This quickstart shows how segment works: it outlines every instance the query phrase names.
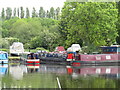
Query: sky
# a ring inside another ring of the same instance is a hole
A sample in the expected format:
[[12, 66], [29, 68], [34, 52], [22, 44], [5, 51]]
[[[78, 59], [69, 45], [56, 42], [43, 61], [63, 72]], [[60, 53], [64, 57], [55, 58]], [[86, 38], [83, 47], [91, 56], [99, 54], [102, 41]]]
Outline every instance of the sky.
[[23, 6], [25, 10], [27, 6], [31, 11], [33, 7], [35, 7], [37, 11], [38, 11], [41, 6], [46, 10], [49, 10], [51, 6], [52, 7], [57, 8], [58, 7], [62, 8], [64, 4], [64, 2], [67, 0], [0, 0], [0, 10], [1, 12], [2, 8], [11, 7], [11, 8], [15, 8], [16, 7], [17, 8]]

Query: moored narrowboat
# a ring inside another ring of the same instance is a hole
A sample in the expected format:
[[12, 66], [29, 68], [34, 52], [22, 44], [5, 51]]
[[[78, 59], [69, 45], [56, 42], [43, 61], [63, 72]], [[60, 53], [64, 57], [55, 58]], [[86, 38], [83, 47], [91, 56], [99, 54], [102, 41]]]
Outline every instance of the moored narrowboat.
[[105, 65], [110, 65], [115, 64], [113, 65], [117, 64], [118, 65], [120, 61], [120, 45], [113, 45], [111, 46], [105, 46], [101, 47], [102, 51], [102, 53], [100, 54], [80, 54], [80, 58], [81, 59], [72, 61], [72, 65], [77, 65], [74, 63], [76, 63], [79, 64], [77, 63], [83, 64], [87, 64], [92, 65], [90, 64], [96, 65], [100, 64]]
[[25, 52], [22, 54], [21, 55], [21, 60], [25, 61], [26, 64], [39, 64], [40, 62], [39, 55], [37, 53]]

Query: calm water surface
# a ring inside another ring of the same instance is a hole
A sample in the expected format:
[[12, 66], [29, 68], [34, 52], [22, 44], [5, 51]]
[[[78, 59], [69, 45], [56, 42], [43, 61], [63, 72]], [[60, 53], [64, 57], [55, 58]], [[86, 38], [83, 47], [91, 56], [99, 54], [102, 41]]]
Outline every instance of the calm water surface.
[[39, 64], [37, 65], [0, 65], [0, 75], [1, 79], [0, 86], [2, 88], [120, 88], [120, 87], [118, 84], [118, 83], [120, 79], [120, 70], [119, 72], [120, 67], [116, 66], [85, 66], [77, 67], [58, 65], [51, 65]]

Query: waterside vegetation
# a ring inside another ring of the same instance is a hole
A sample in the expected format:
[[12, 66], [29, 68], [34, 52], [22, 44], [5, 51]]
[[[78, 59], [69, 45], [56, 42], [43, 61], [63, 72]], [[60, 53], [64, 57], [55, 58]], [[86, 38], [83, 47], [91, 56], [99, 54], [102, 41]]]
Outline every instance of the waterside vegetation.
[[0, 40], [1, 41], [0, 46], [2, 46], [2, 48], [8, 48], [12, 43], [13, 42], [18, 41], [23, 43], [25, 48], [27, 49], [32, 48], [30, 49], [35, 49], [39, 47], [41, 48], [41, 47], [46, 49], [52, 51], [54, 50], [56, 46], [60, 45], [65, 47], [66, 49], [74, 43], [79, 43], [84, 49], [87, 45], [87, 49], [83, 52], [91, 52], [96, 51], [98, 47], [103, 45], [120, 44], [119, 35], [120, 30], [119, 27], [120, 21], [119, 23], [120, 15], [120, 2], [86, 2], [82, 3], [78, 2], [65, 2], [64, 6], [61, 11], [59, 7], [55, 9], [51, 6], [50, 10], [45, 11], [43, 7], [40, 7], [40, 9], [38, 13], [34, 7], [31, 15], [28, 8], [26, 8], [26, 13], [23, 7], [21, 7], [17, 9], [12, 10], [9, 6], [6, 10], [3, 7], [1, 14], [1, 22], [0, 22], [2, 26], [0, 30], [2, 33], [2, 37]]

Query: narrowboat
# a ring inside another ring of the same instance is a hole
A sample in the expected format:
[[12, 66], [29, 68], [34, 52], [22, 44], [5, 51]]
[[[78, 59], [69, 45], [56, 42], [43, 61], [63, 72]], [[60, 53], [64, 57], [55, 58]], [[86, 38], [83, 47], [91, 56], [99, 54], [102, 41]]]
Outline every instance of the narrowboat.
[[41, 63], [46, 64], [65, 64], [66, 62], [66, 57], [67, 55], [63, 53], [39, 53], [39, 58], [41, 62]]
[[26, 64], [39, 64], [40, 62], [39, 55], [37, 53], [25, 52], [21, 54], [21, 60], [25, 61]]
[[74, 65], [80, 66], [81, 63], [82, 65], [85, 64], [87, 65], [88, 64], [99, 65], [97, 64], [108, 65], [106, 64], [110, 65], [108, 64], [112, 65], [116, 65], [114, 64], [118, 65], [120, 62], [120, 45], [114, 45], [110, 46], [104, 46], [100, 47], [102, 51], [102, 53], [100, 54], [80, 54], [80, 58], [79, 56], [80, 59], [79, 60], [75, 60], [71, 61], [73, 66]]
[[3, 51], [0, 51], [0, 63], [3, 64], [8, 63], [8, 53]]

